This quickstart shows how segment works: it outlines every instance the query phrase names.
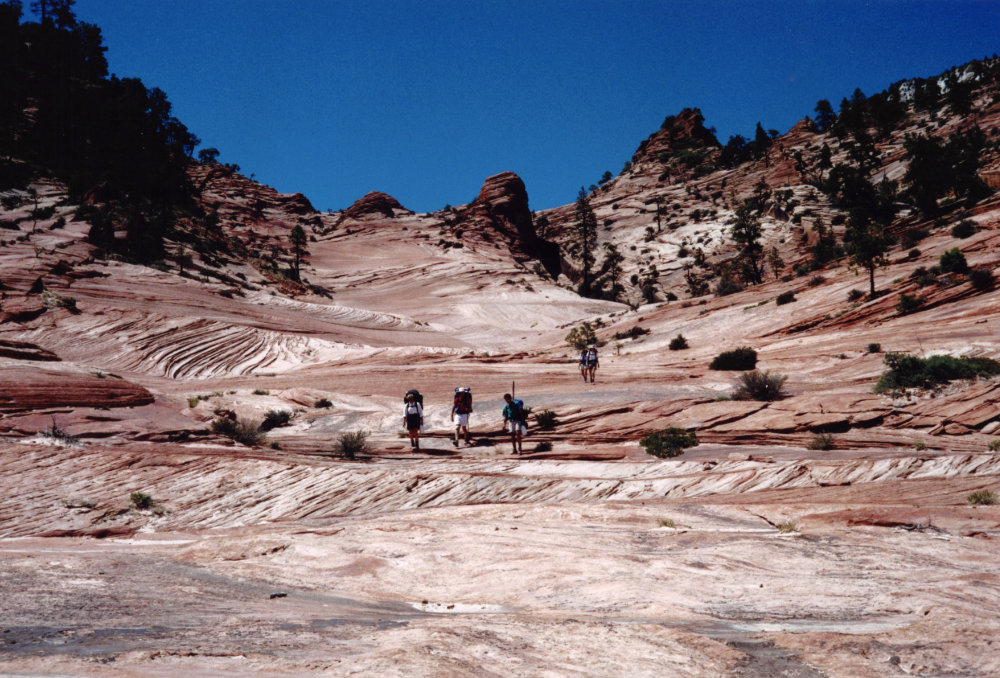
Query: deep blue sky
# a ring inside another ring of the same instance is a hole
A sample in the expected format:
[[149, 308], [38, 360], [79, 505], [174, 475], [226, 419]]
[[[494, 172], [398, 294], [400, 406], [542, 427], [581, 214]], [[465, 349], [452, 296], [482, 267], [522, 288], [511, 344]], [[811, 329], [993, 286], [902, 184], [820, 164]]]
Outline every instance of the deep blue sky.
[[372, 189], [389, 193], [417, 212], [472, 201], [487, 176], [510, 169], [526, 181], [532, 210], [572, 203], [580, 187], [596, 183], [606, 169], [616, 175], [641, 141], [658, 128], [664, 117], [686, 106], [699, 106], [722, 142], [737, 132], [751, 137], [756, 123], [785, 132], [823, 97], [836, 105], [857, 86], [869, 95], [902, 78], [933, 75], [959, 63], [1000, 52], [1000, 0], [903, 1], [807, 0], [505, 0], [76, 0], [77, 17], [102, 27], [111, 72], [165, 90], [177, 117], [220, 156], [282, 192], [303, 191], [318, 209], [343, 209]]

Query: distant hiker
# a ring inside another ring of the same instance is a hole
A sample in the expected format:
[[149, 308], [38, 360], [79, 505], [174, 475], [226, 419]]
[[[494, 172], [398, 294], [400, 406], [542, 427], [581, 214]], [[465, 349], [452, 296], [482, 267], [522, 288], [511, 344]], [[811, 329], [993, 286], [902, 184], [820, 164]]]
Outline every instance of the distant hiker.
[[413, 449], [420, 450], [419, 439], [420, 430], [423, 425], [423, 418], [422, 397], [417, 390], [412, 390], [407, 392], [404, 398], [404, 406], [403, 423], [408, 432], [411, 446]]
[[582, 378], [586, 382], [588, 378], [588, 365], [589, 349], [585, 347], [581, 352], [579, 360], [579, 368]]
[[596, 345], [592, 345], [585, 351], [586, 355], [586, 371], [584, 375], [584, 381], [586, 381], [589, 376], [589, 382], [594, 383], [596, 370], [599, 366], [598, 353]]
[[504, 422], [511, 436], [511, 440], [513, 449], [513, 454], [523, 453], [523, 437], [527, 431], [527, 414], [525, 411], [523, 401], [512, 397], [511, 394], [505, 394], [503, 397], [506, 404], [503, 410], [503, 414]]
[[455, 437], [453, 441], [453, 446], [458, 447], [460, 439], [464, 436], [465, 441], [468, 446], [470, 442], [469, 421], [469, 416], [473, 410], [473, 401], [470, 387], [456, 387], [451, 414], [451, 418], [456, 424]]

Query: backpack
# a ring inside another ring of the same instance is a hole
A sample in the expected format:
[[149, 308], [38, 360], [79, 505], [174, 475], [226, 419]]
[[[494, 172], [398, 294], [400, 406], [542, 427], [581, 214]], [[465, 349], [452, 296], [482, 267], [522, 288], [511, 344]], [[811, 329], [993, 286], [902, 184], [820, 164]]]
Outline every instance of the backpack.
[[423, 396], [417, 389], [411, 389], [404, 394], [403, 402], [406, 403], [408, 397], [412, 394], [414, 397], [414, 401], [422, 406], [423, 400]]
[[583, 350], [580, 355], [580, 364], [582, 365], [586, 365], [588, 360], [589, 355], [589, 351], [585, 350]]
[[510, 409], [511, 419], [518, 422], [525, 422], [526, 418], [523, 401], [520, 399], [514, 398], [510, 405]]
[[470, 387], [460, 387], [455, 389], [455, 394], [453, 402], [453, 411], [459, 414], [467, 414], [473, 411], [472, 403], [473, 401]]

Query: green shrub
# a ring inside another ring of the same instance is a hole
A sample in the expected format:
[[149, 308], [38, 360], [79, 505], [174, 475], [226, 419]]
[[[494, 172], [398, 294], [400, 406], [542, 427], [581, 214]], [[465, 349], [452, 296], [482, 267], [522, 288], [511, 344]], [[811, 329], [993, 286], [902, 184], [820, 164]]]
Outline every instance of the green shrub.
[[989, 358], [977, 357], [967, 357], [957, 358], [946, 355], [937, 355], [926, 358], [920, 358], [909, 354], [892, 352], [885, 354], [883, 361], [890, 369], [881, 376], [873, 391], [879, 393], [912, 387], [927, 388], [954, 380], [990, 376], [1000, 374], [1000, 362]]
[[778, 531], [783, 534], [792, 533], [797, 531], [797, 523], [794, 521], [783, 521], [785, 522], [777, 523], [775, 526]]
[[828, 450], [833, 449], [834, 445], [833, 437], [829, 434], [823, 433], [815, 435], [807, 444], [807, 449], [812, 450]]
[[954, 226], [951, 230], [951, 236], [962, 239], [967, 238], [975, 234], [978, 229], [973, 221], [967, 219], [963, 219]]
[[592, 325], [588, 322], [584, 322], [576, 327], [572, 328], [565, 338], [565, 340], [570, 346], [579, 351], [591, 344], [596, 343], [596, 336]]
[[881, 353], [881, 344], [873, 342], [868, 344], [867, 349], [868, 353], [873, 354]]
[[130, 500], [134, 507], [140, 509], [146, 509], [151, 508], [154, 502], [151, 495], [138, 491], [130, 493]]
[[940, 258], [939, 263], [941, 271], [948, 273], [952, 272], [960, 274], [968, 273], [969, 267], [963, 254], [958, 248], [954, 248], [943, 253]]
[[288, 424], [292, 416], [292, 412], [285, 410], [277, 410], [273, 409], [268, 411], [260, 426], [261, 430], [268, 431]]
[[678, 335], [671, 340], [668, 346], [669, 350], [681, 350], [686, 349], [689, 347], [688, 343], [686, 339], [683, 335], [679, 333]]
[[671, 427], [647, 435], [640, 440], [640, 444], [648, 454], [660, 458], [668, 458], [682, 455], [685, 448], [697, 446], [699, 444], [695, 433], [681, 428]]
[[982, 489], [969, 494], [967, 498], [969, 504], [973, 506], [990, 505], [997, 504], [1000, 499], [997, 494], [987, 489]]
[[776, 305], [782, 305], [796, 301], [795, 293], [793, 291], [789, 291], [781, 294], [775, 299]]
[[847, 298], [849, 302], [857, 301], [864, 297], [864, 293], [857, 289], [851, 289], [848, 293]]
[[192, 408], [196, 407], [201, 400], [196, 396], [192, 396], [187, 398], [188, 408]]
[[336, 451], [342, 456], [348, 459], [355, 459], [357, 455], [368, 451], [368, 432], [364, 430], [341, 433], [336, 445]]
[[994, 287], [994, 278], [991, 270], [984, 268], [976, 268], [969, 271], [968, 276], [970, 282], [974, 288], [980, 291], [991, 291]]
[[260, 389], [258, 388], [253, 391], [254, 396], [255, 395], [269, 395], [269, 390], [265, 389]]
[[921, 252], [918, 248], [913, 248], [908, 252], [907, 256], [908, 260], [912, 261], [917, 259], [921, 256]]
[[909, 276], [919, 287], [923, 287], [937, 283], [937, 275], [941, 270], [934, 266], [930, 271], [924, 267], [918, 267]]
[[221, 417], [214, 420], [211, 425], [211, 430], [216, 433], [227, 436], [240, 443], [249, 446], [256, 446], [262, 443], [266, 436], [258, 423], [233, 419], [226, 417]]
[[924, 304], [924, 299], [918, 296], [902, 293], [896, 305], [896, 309], [900, 315], [906, 315], [919, 309]]
[[618, 340], [629, 339], [633, 339], [650, 334], [650, 330], [637, 325], [629, 330], [616, 332], [613, 337]]
[[757, 354], [755, 350], [749, 347], [744, 346], [718, 354], [711, 362], [709, 369], [716, 370], [751, 370], [755, 368], [757, 360]]
[[725, 273], [720, 278], [716, 286], [715, 295], [719, 297], [725, 296], [743, 291], [744, 287], [742, 284], [729, 274]]
[[326, 398], [322, 398], [315, 401], [314, 406], [316, 408], [328, 408], [332, 407], [332, 402]]
[[774, 401], [783, 398], [785, 394], [783, 387], [787, 378], [779, 374], [755, 369], [740, 375], [739, 380], [733, 395], [734, 400]]
[[923, 451], [927, 449], [927, 446], [925, 442], [921, 440], [916, 440], [914, 443], [914, 449], [917, 451]]
[[533, 415], [540, 429], [548, 430], [553, 428], [559, 423], [555, 412], [551, 410], [547, 409]]
[[989, 443], [988, 448], [991, 451], [1000, 451], [1000, 439], [994, 439]]

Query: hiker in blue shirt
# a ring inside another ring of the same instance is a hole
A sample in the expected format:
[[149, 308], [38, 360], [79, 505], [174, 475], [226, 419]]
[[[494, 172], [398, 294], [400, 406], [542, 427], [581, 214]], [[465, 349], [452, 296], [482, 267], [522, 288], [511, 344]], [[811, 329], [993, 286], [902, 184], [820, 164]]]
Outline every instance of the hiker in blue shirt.
[[523, 453], [523, 437], [526, 433], [527, 429], [527, 415], [524, 409], [523, 401], [512, 398], [511, 394], [505, 394], [503, 397], [506, 404], [503, 410], [503, 414], [504, 422], [511, 436], [511, 440], [513, 448], [513, 454], [518, 454]]

